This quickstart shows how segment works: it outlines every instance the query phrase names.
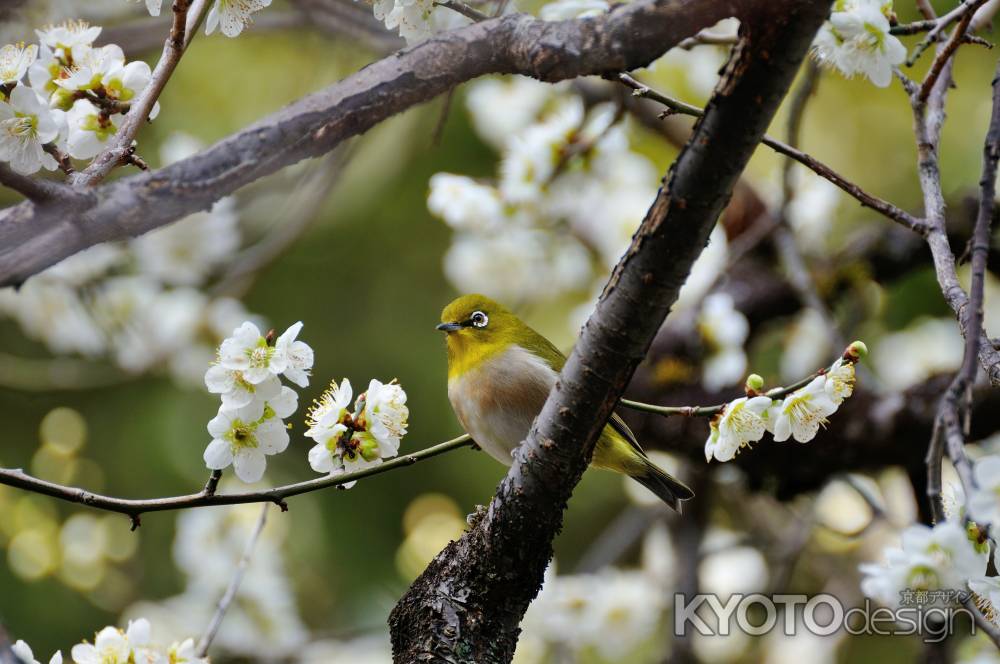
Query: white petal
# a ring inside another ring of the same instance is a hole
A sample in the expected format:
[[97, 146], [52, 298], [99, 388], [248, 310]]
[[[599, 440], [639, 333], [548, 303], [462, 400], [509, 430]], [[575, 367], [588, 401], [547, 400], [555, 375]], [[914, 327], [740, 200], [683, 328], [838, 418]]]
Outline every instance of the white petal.
[[151, 626], [148, 620], [144, 618], [140, 618], [134, 621], [129, 621], [126, 633], [127, 638], [130, 646], [143, 646], [149, 643], [150, 639]]
[[774, 440], [778, 442], [786, 441], [791, 436], [791, 425], [790, 418], [784, 414], [777, 416], [773, 429]]
[[208, 390], [212, 393], [222, 394], [231, 391], [234, 387], [235, 379], [233, 371], [226, 368], [218, 364], [209, 367], [205, 375], [205, 383]]
[[266, 458], [263, 452], [257, 449], [240, 449], [234, 457], [233, 464], [236, 475], [245, 483], [253, 483], [260, 480], [266, 468]]
[[233, 461], [232, 448], [228, 441], [216, 438], [207, 447], [203, 456], [207, 467], [214, 470], [219, 470], [228, 467]]
[[289, 441], [289, 434], [283, 422], [277, 418], [272, 418], [258, 425], [256, 431], [256, 435], [260, 451], [268, 455], [280, 453], [287, 448]]
[[318, 444], [311, 448], [308, 454], [308, 458], [310, 466], [313, 470], [319, 473], [329, 473], [333, 472], [335, 465], [331, 454], [324, 444]]
[[290, 417], [296, 411], [298, 403], [298, 395], [293, 389], [283, 386], [279, 395], [268, 400], [268, 404], [274, 411], [276, 416], [283, 419]]

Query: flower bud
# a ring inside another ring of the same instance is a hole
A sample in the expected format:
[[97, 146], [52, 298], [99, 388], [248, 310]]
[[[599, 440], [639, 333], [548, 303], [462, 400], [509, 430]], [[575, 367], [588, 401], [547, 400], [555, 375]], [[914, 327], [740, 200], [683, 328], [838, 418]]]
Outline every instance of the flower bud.
[[855, 362], [868, 355], [868, 350], [866, 344], [859, 340], [856, 340], [848, 346], [843, 356], [845, 360], [849, 360]]
[[750, 374], [747, 378], [745, 384], [747, 391], [759, 392], [764, 386], [764, 380], [759, 374]]

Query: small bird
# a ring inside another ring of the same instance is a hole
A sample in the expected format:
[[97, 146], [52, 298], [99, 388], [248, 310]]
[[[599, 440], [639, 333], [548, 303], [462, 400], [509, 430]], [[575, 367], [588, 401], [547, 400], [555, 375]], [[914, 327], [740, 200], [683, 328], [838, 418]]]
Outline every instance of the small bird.
[[[461, 424], [481, 448], [504, 465], [512, 465], [512, 451], [526, 438], [533, 421], [541, 410], [566, 360], [564, 356], [553, 344], [522, 321], [508, 309], [483, 295], [471, 294], [457, 298], [444, 309], [437, 329], [447, 333], [449, 399]], [[673, 509], [680, 511], [680, 501], [694, 497], [691, 489], [659, 468], [650, 461], [625, 423], [617, 414], [613, 414], [597, 442], [592, 459], [593, 466], [628, 475], [652, 491]]]

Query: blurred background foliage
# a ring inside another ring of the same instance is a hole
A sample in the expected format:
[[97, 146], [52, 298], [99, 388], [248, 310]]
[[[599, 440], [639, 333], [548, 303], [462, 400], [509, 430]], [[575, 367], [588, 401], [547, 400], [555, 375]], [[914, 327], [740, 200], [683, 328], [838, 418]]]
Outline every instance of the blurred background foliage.
[[[412, 422], [401, 451], [412, 451], [461, 433], [447, 400], [443, 339], [434, 329], [441, 309], [456, 293], [441, 271], [452, 231], [427, 211], [428, 179], [440, 170], [486, 177], [494, 173], [498, 154], [474, 133], [459, 89], [438, 138], [434, 139], [444, 105], [441, 98], [390, 120], [357, 140], [345, 171], [307, 229], [279, 259], [258, 273], [242, 299], [247, 307], [280, 330], [300, 319], [306, 324], [301, 337], [317, 351], [312, 384], [302, 391], [290, 449], [270, 462], [265, 480], [274, 485], [312, 477], [301, 432], [304, 407], [333, 378], [349, 377], [357, 386], [371, 378], [398, 379], [407, 390]], [[270, 530], [280, 521], [280, 539], [298, 611], [313, 638], [349, 639], [372, 633], [383, 641], [388, 610], [430, 558], [464, 527], [464, 515], [487, 502], [505, 470], [484, 454], [463, 449], [404, 471], [372, 477], [349, 491], [330, 490], [291, 499], [287, 515], [272, 510]], [[182, 388], [167, 376], [128, 377], [111, 372], [106, 384], [80, 389], [50, 389], [40, 364], [7, 368], [17, 385], [0, 387], [0, 419], [5, 423], [0, 463], [50, 479], [118, 496], [150, 497], [198, 491], [208, 474], [200, 456], [208, 440], [205, 427], [219, 403], [202, 389]], [[146, 514], [138, 532], [128, 533], [128, 518], [95, 512], [0, 486], [0, 612], [9, 632], [44, 653], [72, 644], [105, 624], [115, 624], [131, 604], [177, 596], [187, 583], [173, 556], [177, 513]], [[284, 30], [252, 30], [237, 40], [199, 36], [162, 97], [162, 114], [139, 135], [140, 152], [154, 163], [158, 145], [177, 130], [211, 143], [362, 67], [373, 55], [347, 38], [296, 27]], [[920, 210], [909, 106], [897, 84], [886, 90], [826, 73], [804, 119], [803, 144], [807, 150], [874, 193], [910, 210]], [[978, 181], [982, 137], [987, 124], [994, 53], [967, 46], [958, 57], [941, 162], [945, 192], [952, 206], [959, 206]], [[574, 495], [555, 551], [560, 569], [570, 571], [631, 500], [619, 477], [590, 471]], [[871, 342], [924, 316], [948, 316], [928, 266], [894, 283], [877, 284], [880, 313], [848, 333]], [[294, 183], [330, 162], [313, 161], [236, 195], [240, 208], [265, 189], [264, 222], [279, 224], [298, 193]], [[565, 316], [590, 295], [585, 284], [578, 295], [523, 308], [527, 320], [568, 348], [573, 338]], [[842, 661], [909, 661], [917, 646], [870, 638], [853, 640], [836, 655]], [[4, 358], [47, 359], [46, 348], [26, 338], [12, 320], [0, 320], [0, 345]], [[831, 245], [859, 226], [883, 227], [890, 223], [844, 199], [838, 207]], [[750, 367], [776, 381], [783, 336], [776, 332], [750, 348]], [[651, 132], [632, 126], [633, 145], [664, 173], [677, 151]], [[701, 103], [706, 99], [677, 69], [659, 68], [644, 79], [686, 100]], [[749, 179], [766, 191], [778, 187], [780, 161], [762, 148], [751, 162]], [[654, 643], [618, 661], [657, 661], [659, 649]], [[917, 18], [909, 2], [896, 6], [901, 21]], [[835, 537], [818, 545], [834, 552], [845, 544]], [[784, 114], [775, 119], [772, 135], [783, 134]], [[639, 561], [640, 552], [633, 546], [623, 561]], [[650, 446], [669, 449], [670, 441], [646, 441]], [[87, 15], [86, 2], [65, 3]], [[277, 1], [268, 11], [291, 11]], [[941, 12], [953, 3], [934, 2]], [[166, 15], [155, 26], [166, 31]], [[778, 330], [789, 321], [771, 321]]]

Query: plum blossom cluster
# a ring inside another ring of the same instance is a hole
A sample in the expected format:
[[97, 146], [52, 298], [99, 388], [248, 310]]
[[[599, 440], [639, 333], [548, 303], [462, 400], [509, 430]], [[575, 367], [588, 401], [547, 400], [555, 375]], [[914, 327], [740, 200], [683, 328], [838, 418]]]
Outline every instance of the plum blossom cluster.
[[[126, 62], [122, 48], [113, 44], [97, 47], [93, 45], [102, 28], [81, 21], [67, 21], [36, 31], [39, 44], [13, 44], [0, 48], [0, 126], [0, 160], [8, 162], [13, 170], [22, 174], [32, 174], [42, 169], [55, 170], [60, 164], [56, 157], [88, 160], [96, 156], [116, 133], [133, 99], [145, 89], [151, 80], [150, 66], [142, 61]], [[149, 118], [155, 117], [159, 107], [154, 107]]]
[[958, 591], [970, 590], [992, 602], [995, 595], [1000, 600], [1000, 585], [995, 577], [986, 577], [989, 548], [988, 542], [974, 523], [965, 528], [958, 519], [949, 519], [931, 527], [921, 524], [914, 524], [901, 532], [901, 546], [884, 550], [884, 563], [865, 563], [859, 566], [864, 576], [861, 582], [861, 589], [864, 594], [888, 605], [895, 605], [906, 601], [909, 593], [921, 591], [953, 590]]
[[501, 152], [498, 177], [490, 182], [442, 172], [431, 178], [428, 208], [454, 230], [453, 242], [444, 259], [446, 276], [461, 290], [487, 292], [504, 300], [526, 302], [557, 298], [567, 294], [589, 295], [598, 275], [607, 271], [620, 255], [656, 193], [657, 171], [649, 160], [631, 150], [626, 129], [613, 104], [602, 104], [586, 110], [582, 99], [560, 86], [549, 86], [522, 77], [482, 81], [471, 88], [467, 101], [479, 134]]
[[[407, 431], [409, 410], [406, 405], [406, 393], [394, 380], [386, 384], [372, 378], [367, 390], [359, 395], [351, 409], [352, 386], [346, 378], [338, 385], [335, 380], [310, 409], [307, 423], [309, 427], [305, 435], [315, 441], [308, 455], [310, 465], [316, 472], [337, 475], [351, 472], [382, 463], [383, 459], [397, 456], [401, 438]], [[351, 482], [343, 485], [349, 489], [355, 483]]]
[[[194, 641], [190, 638], [177, 642], [165, 648], [154, 645], [151, 639], [151, 626], [148, 620], [142, 618], [129, 622], [125, 630], [110, 625], [96, 633], [93, 643], [85, 641], [72, 647], [71, 654], [72, 661], [76, 664], [174, 664], [182, 662], [189, 664], [208, 664], [209, 659], [196, 656]], [[17, 641], [13, 647], [13, 651], [24, 664], [39, 664], [29, 646], [23, 641]], [[49, 664], [62, 664], [64, 658], [58, 650], [49, 660]]]
[[906, 50], [901, 41], [890, 33], [890, 19], [892, 15], [892, 0], [837, 0], [829, 19], [820, 30], [813, 45], [813, 54], [820, 63], [836, 69], [849, 78], [862, 73], [877, 87], [887, 87], [892, 80], [892, 68], [906, 59]]
[[842, 356], [829, 367], [820, 372], [805, 385], [789, 393], [779, 400], [768, 395], [783, 391], [779, 388], [762, 394], [763, 380], [754, 373], [747, 381], [747, 396], [731, 401], [713, 418], [705, 448], [706, 460], [730, 461], [744, 448], [761, 439], [766, 431], [773, 434], [774, 440], [780, 442], [793, 438], [801, 444], [812, 440], [827, 420], [853, 392], [855, 381], [855, 363], [868, 352], [863, 342], [857, 341], [849, 346]]
[[205, 384], [210, 392], [220, 394], [222, 403], [216, 416], [208, 424], [208, 431], [212, 438], [204, 453], [205, 466], [216, 471], [232, 465], [238, 478], [249, 484], [260, 480], [266, 468], [266, 456], [280, 453], [287, 448], [289, 437], [284, 419], [291, 416], [298, 407], [298, 394], [292, 389], [281, 384], [280, 375], [301, 387], [306, 387], [314, 358], [312, 348], [296, 338], [304, 325], [298, 321], [276, 339], [263, 335], [254, 323], [246, 321], [220, 344], [217, 362], [205, 373]]
[[[0, 314], [16, 321], [27, 337], [42, 342], [55, 356], [81, 356], [90, 360], [109, 360], [129, 376], [164, 369], [183, 385], [201, 385], [206, 364], [212, 360], [218, 343], [243, 321], [253, 317], [238, 300], [224, 296], [209, 296], [204, 288], [241, 246], [241, 228], [233, 198], [219, 200], [210, 210], [193, 214], [176, 223], [126, 242], [100, 244], [77, 254], [29, 279], [19, 290], [0, 288]], [[161, 163], [168, 164], [194, 153], [201, 143], [183, 134], [173, 134], [161, 147]]]

